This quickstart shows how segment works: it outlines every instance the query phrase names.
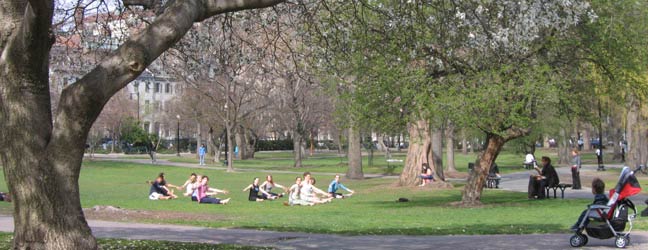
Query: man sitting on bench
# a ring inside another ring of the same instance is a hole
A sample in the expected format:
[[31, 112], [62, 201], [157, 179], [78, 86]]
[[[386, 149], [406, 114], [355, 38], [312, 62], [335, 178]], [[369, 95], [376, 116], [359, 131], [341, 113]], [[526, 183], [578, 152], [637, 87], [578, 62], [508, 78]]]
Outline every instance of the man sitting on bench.
[[542, 159], [542, 169], [535, 167], [535, 169], [539, 175], [534, 175], [530, 176], [528, 191], [528, 199], [541, 199], [545, 198], [545, 187], [556, 187], [559, 183], [559, 178], [555, 168], [551, 165], [551, 161], [549, 157], [543, 156]]

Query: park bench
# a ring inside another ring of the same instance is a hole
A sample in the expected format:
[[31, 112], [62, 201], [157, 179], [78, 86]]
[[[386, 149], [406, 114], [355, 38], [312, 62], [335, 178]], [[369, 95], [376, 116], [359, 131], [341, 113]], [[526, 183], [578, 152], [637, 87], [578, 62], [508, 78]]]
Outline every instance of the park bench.
[[402, 159], [398, 159], [388, 158], [387, 160], [386, 158], [387, 165], [386, 174], [394, 174], [394, 172], [397, 166], [395, 165], [390, 165], [390, 163], [402, 163], [403, 161]]
[[550, 195], [550, 190], [553, 189], [553, 198], [556, 199], [557, 197], [557, 190], [560, 189], [561, 193], [561, 199], [564, 199], [564, 193], [567, 188], [572, 187], [572, 184], [562, 183], [559, 184], [554, 186], [549, 186], [545, 187], [546, 191], [546, 196], [547, 198], [551, 198]]

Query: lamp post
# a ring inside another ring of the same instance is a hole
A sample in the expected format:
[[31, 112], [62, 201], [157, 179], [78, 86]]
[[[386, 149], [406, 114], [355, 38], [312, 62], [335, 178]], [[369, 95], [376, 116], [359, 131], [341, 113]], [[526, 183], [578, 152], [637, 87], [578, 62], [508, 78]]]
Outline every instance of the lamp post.
[[605, 171], [605, 167], [603, 161], [603, 150], [602, 131], [602, 119], [601, 102], [599, 98], [598, 103], [599, 127], [599, 136], [598, 134], [599, 140], [599, 155], [597, 155], [597, 159], [598, 165], [597, 171]]
[[177, 155], [179, 158], [180, 154], [180, 133], [179, 129], [180, 123], [180, 115], [178, 115], [176, 116], [177, 120], [177, 128], [176, 141]]

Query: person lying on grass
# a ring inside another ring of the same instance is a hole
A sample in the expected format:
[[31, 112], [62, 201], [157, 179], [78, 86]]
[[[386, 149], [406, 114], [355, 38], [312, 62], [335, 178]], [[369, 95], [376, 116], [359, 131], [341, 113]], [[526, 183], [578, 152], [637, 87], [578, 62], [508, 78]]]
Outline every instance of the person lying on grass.
[[6, 193], [0, 192], [0, 201], [12, 202], [10, 201], [12, 201], [11, 197], [9, 193]]
[[[287, 191], [286, 187], [274, 182], [273, 179], [272, 175], [267, 175], [266, 177], [266, 181], [265, 181], [260, 185], [262, 190], [263, 190], [269, 194], [278, 198], [283, 197]], [[283, 192], [279, 194], [275, 193], [272, 192], [272, 189], [276, 187], [283, 189]], [[269, 197], [265, 197], [266, 200]], [[265, 194], [262, 195], [265, 196]]]
[[249, 195], [248, 200], [251, 201], [261, 202], [267, 199], [273, 200], [277, 198], [277, 197], [270, 194], [264, 190], [260, 188], [259, 182], [259, 178], [255, 177], [252, 184], [248, 185], [244, 190], [243, 188], [243, 192], [245, 192], [249, 190]]
[[289, 199], [287, 202], [283, 202], [285, 206], [293, 206], [297, 205], [308, 206], [312, 206], [315, 204], [301, 199], [301, 194], [300, 194], [302, 183], [302, 178], [300, 177], [296, 177], [295, 182], [288, 190], [289, 194]]
[[346, 191], [350, 193], [346, 195], [346, 197], [350, 196], [355, 193], [354, 192], [353, 190], [349, 189], [343, 185], [340, 181], [340, 177], [339, 175], [335, 175], [335, 177], [333, 181], [329, 184], [328, 191], [329, 195], [334, 198], [345, 198], [345, 195], [336, 192], [340, 189], [342, 189]]
[[166, 200], [176, 198], [178, 197], [172, 193], [174, 192], [170, 190], [167, 186], [166, 182], [164, 178], [164, 173], [160, 173], [157, 178], [153, 182], [149, 181], [146, 182], [151, 184], [151, 187], [149, 193], [149, 199], [152, 200]]
[[208, 187], [209, 177], [207, 176], [203, 176], [200, 183], [199, 187], [197, 189], [197, 199], [200, 204], [223, 204], [223, 205], [227, 204], [230, 200], [230, 198], [229, 198], [222, 200], [218, 198], [208, 195], [208, 191], [210, 190], [209, 185]]
[[[321, 204], [329, 202], [332, 200], [331, 195], [314, 186], [317, 181], [312, 177], [310, 173], [306, 172], [304, 175], [304, 179], [301, 186], [300, 195], [300, 199], [317, 204]], [[321, 198], [316, 195], [322, 196]]]

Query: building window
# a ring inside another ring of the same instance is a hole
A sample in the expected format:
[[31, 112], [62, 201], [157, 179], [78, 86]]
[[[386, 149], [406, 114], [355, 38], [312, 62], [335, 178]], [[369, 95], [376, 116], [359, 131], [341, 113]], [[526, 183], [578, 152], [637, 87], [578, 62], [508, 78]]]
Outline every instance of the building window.
[[145, 87], [145, 91], [147, 94], [150, 90], [150, 83], [148, 82], [146, 82]]
[[145, 122], [144, 125], [144, 127], [143, 128], [145, 132], [149, 133], [150, 131], [150, 124], [149, 122]]
[[135, 82], [133, 85], [134, 92], [139, 92], [139, 82]]
[[171, 85], [170, 83], [166, 83], [165, 89], [165, 93], [170, 93], [171, 91]]
[[145, 108], [144, 106], [145, 113], [150, 113], [150, 102], [149, 100], [145, 100]]
[[160, 83], [155, 83], [155, 93], [160, 93], [161, 89], [160, 90], [161, 86]]

